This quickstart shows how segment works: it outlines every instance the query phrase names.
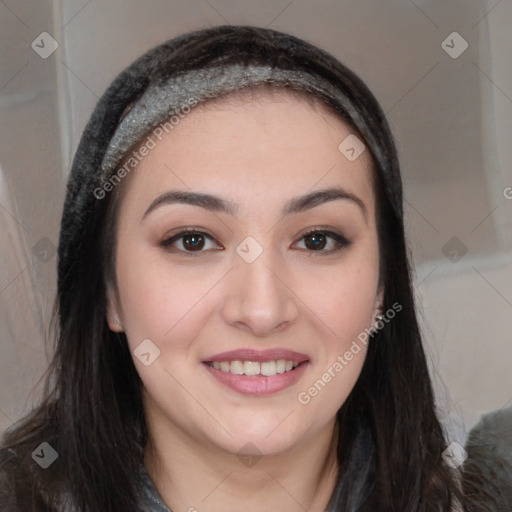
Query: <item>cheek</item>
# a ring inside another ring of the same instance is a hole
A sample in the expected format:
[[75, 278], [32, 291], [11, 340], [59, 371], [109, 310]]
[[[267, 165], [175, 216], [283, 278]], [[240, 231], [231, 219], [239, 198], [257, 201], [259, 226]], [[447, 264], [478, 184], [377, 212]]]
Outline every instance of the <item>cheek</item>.
[[180, 334], [186, 325], [188, 337], [194, 338], [195, 330], [199, 330], [198, 315], [201, 315], [205, 307], [202, 299], [215, 282], [211, 272], [191, 268], [178, 270], [161, 257], [148, 257], [147, 253], [135, 250], [133, 251], [124, 251], [117, 261], [117, 274], [122, 308], [123, 326], [132, 349], [144, 339], [149, 338], [161, 347], [168, 339], [173, 339], [173, 346], [178, 347], [188, 342]]
[[369, 339], [367, 330], [372, 326], [372, 317], [379, 270], [374, 270], [374, 265], [362, 260], [359, 264], [349, 265], [321, 278], [317, 275], [315, 293], [309, 294], [310, 300], [307, 305], [315, 312], [310, 318], [317, 317], [316, 326], [316, 335], [321, 348], [318, 352], [319, 359], [313, 368], [310, 377], [305, 381], [296, 398], [299, 405], [306, 413], [314, 416], [319, 424], [329, 420], [344, 403], [357, 382], [366, 357]]
[[295, 287], [298, 296], [304, 299], [306, 310], [310, 310], [312, 318], [317, 317], [317, 325], [325, 334], [325, 342], [332, 348], [341, 349], [355, 339], [359, 333], [371, 325], [373, 310], [375, 304], [378, 279], [378, 257], [372, 250], [362, 254], [363, 250], [353, 254], [342, 264], [332, 267], [319, 268], [314, 272], [308, 272], [298, 273]]

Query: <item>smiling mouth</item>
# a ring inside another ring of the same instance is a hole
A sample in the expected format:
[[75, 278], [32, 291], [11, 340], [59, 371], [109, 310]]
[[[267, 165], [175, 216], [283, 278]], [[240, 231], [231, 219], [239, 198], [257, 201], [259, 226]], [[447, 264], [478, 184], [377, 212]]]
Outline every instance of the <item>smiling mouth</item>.
[[278, 360], [271, 360], [263, 362], [245, 361], [238, 360], [218, 362], [205, 361], [205, 364], [225, 373], [230, 373], [235, 375], [258, 376], [264, 376], [271, 377], [280, 374], [291, 372], [295, 370], [299, 366], [308, 361], [302, 361], [302, 362], [280, 359]]

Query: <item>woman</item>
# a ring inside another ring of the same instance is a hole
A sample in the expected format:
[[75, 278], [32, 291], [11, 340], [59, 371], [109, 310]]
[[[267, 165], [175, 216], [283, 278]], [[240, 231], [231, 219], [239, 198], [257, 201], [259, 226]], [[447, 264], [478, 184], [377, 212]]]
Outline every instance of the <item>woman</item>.
[[435, 412], [433, 395], [416, 316], [404, 235], [401, 178], [393, 139], [378, 102], [357, 76], [326, 52], [289, 35], [256, 27], [221, 26], [183, 35], [149, 51], [117, 77], [100, 100], [84, 132], [73, 163], [62, 217], [58, 271], [58, 340], [42, 404], [5, 435], [0, 461], [3, 472], [2, 510], [103, 511], [169, 510], [450, 511], [461, 501], [456, 472], [442, 460], [446, 442]]

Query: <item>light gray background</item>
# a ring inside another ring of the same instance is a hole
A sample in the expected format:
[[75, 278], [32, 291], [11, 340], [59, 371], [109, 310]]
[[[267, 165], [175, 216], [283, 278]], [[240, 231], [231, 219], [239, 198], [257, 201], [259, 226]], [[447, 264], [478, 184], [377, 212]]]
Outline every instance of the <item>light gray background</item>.
[[[55, 255], [66, 177], [79, 137], [99, 96], [118, 73], [147, 49], [182, 32], [220, 24], [236, 23], [266, 26], [302, 37], [330, 51], [360, 75], [381, 102], [397, 138], [404, 179], [406, 220], [423, 332], [433, 372], [442, 419], [452, 439], [461, 442], [481, 414], [512, 404], [512, 199], [506, 199], [506, 187], [512, 187], [512, 63], [512, 0], [397, 0], [305, 1], [157, 0], [147, 1], [95, 0], [29, 1], [4, 0], [0, 5], [0, 297], [0, 431], [16, 421], [37, 399], [40, 387], [35, 388], [49, 360], [44, 341], [55, 293]], [[43, 60], [30, 46], [46, 30], [60, 45], [51, 56]], [[470, 44], [467, 50], [455, 60], [440, 45], [455, 30]], [[467, 251], [449, 259], [445, 245], [455, 236]]]

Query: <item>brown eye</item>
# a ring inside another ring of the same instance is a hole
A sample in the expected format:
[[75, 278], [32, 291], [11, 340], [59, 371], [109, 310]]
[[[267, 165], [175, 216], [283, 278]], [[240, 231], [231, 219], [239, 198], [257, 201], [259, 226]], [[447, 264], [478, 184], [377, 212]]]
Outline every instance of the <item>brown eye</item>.
[[305, 244], [308, 249], [315, 250], [321, 250], [325, 248], [327, 242], [327, 238], [324, 234], [316, 232], [317, 233], [312, 233], [305, 236]]
[[303, 248], [310, 252], [316, 252], [320, 254], [331, 254], [351, 245], [351, 242], [341, 234], [329, 231], [314, 229], [303, 235], [300, 241], [304, 240], [304, 246]]
[[[166, 240], [162, 241], [160, 245], [171, 252], [194, 253], [206, 252], [209, 249], [219, 248], [218, 244], [215, 244], [212, 237], [203, 232], [192, 230], [187, 230], [179, 233]], [[209, 243], [213, 245], [210, 247], [206, 246]]]
[[185, 249], [190, 250], [200, 250], [204, 247], [205, 243], [205, 237], [200, 234], [188, 234], [182, 237], [183, 240], [182, 243]]

